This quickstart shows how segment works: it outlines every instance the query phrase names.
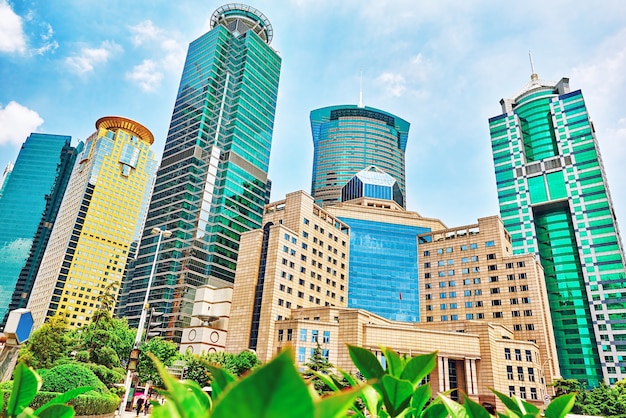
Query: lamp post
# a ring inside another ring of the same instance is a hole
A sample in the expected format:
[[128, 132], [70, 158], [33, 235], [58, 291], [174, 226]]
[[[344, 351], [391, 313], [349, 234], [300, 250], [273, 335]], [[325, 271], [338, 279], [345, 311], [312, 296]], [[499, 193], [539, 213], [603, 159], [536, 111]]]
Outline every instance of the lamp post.
[[545, 366], [550, 360], [551, 362], [551, 357], [549, 357], [542, 363], [541, 367], [542, 379], [544, 394], [544, 398], [543, 399], [545, 404], [549, 403], [550, 398], [547, 392], [547, 384], [545, 376]]
[[120, 406], [120, 416], [122, 416], [128, 401], [128, 397], [132, 380], [132, 375], [137, 366], [139, 354], [139, 348], [141, 341], [142, 332], [145, 325], [149, 305], [148, 304], [149, 295], [154, 276], [161, 243], [163, 237], [167, 238], [171, 236], [171, 231], [159, 228], [154, 228], [150, 231], [152, 235], [158, 235], [158, 239], [145, 296], [133, 347], [129, 360], [127, 370], [127, 374], [125, 382], [125, 392], [123, 400]]

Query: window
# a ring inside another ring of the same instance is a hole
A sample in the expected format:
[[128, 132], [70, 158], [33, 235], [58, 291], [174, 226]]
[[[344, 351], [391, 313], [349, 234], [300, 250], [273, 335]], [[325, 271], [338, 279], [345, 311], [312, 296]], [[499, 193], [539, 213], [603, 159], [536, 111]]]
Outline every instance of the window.
[[454, 261], [453, 259], [449, 259], [448, 261], [447, 259], [447, 265], [454, 265]]
[[538, 399], [537, 395], [537, 391], [536, 388], [530, 388], [530, 392], [531, 398], [532, 400], [536, 400]]
[[465, 251], [468, 250], [468, 246], [466, 245], [461, 245], [460, 248], [461, 251]]
[[480, 278], [474, 278], [473, 280], [474, 284], [480, 284], [481, 282]]
[[521, 367], [517, 367], [518, 380], [520, 381], [524, 381], [524, 378], [523, 367], [519, 366]]
[[445, 261], [443, 260], [439, 260], [438, 262], [438, 266], [445, 266]]
[[488, 271], [493, 271], [497, 270], [497, 265], [488, 265]]
[[426, 262], [425, 264], [424, 262], [424, 268], [429, 268], [431, 267], [431, 263], [430, 262]]
[[484, 319], [484, 314], [482, 313], [477, 313], [476, 315], [477, 319], [481, 320]]
[[426, 300], [430, 300], [432, 299], [432, 295], [430, 294], [426, 294], [425, 297]]
[[441, 277], [445, 277], [445, 273], [444, 271], [440, 271], [439, 273], [438, 271], [438, 276]]
[[454, 280], [450, 281], [449, 280], [448, 285], [451, 287], [455, 287], [455, 285], [456, 285]]
[[520, 312], [519, 310], [516, 310], [512, 311], [512, 317], [520, 317]]
[[536, 328], [534, 328], [534, 324], [526, 324], [525, 327], [527, 331], [532, 331]]
[[306, 218], [304, 218], [303, 221], [305, 225], [308, 225], [309, 224], [309, 220]]
[[481, 289], [477, 289], [474, 291], [474, 295], [477, 296], [478, 296], [482, 295], [482, 291]]
[[440, 310], [445, 310], [447, 309], [447, 305], [445, 304], [440, 304]]
[[312, 330], [311, 335], [312, 335], [311, 342], [318, 342], [318, 330]]
[[323, 343], [330, 343], [330, 331], [324, 331], [323, 334]]
[[473, 304], [472, 302], [465, 302], [465, 307], [468, 308], [472, 308]]
[[429, 272], [424, 274], [424, 278], [431, 278], [431, 273]]
[[493, 312], [493, 318], [502, 318], [503, 316], [502, 312]]
[[442, 293], [440, 293], [440, 299], [445, 299], [446, 297], [446, 293], [444, 292]]
[[485, 246], [488, 247], [492, 247], [496, 244], [495, 243], [494, 241], [487, 241], [486, 243], [485, 241]]
[[278, 341], [283, 341], [283, 331], [285, 330], [279, 329], [278, 332]]
[[511, 292], [512, 293], [517, 291], [517, 290], [516, 286], [509, 286], [509, 292]]
[[509, 365], [510, 366], [506, 366], [507, 372], [507, 379], [509, 380], [513, 380], [513, 367]]
[[521, 350], [519, 349], [515, 349], [515, 360], [517, 361], [521, 361], [522, 359], [521, 354]]
[[532, 310], [524, 310], [524, 316], [528, 316], [526, 317], [532, 316]]
[[439, 282], [439, 287], [441, 288], [445, 288], [447, 284], [445, 281], [441, 281], [443, 282]]
[[531, 350], [525, 350], [525, 353], [526, 361], [531, 362], [532, 362], [532, 355]]
[[426, 256], [430, 256], [430, 251], [427, 250], [423, 252], [423, 255]]
[[453, 252], [453, 248], [451, 247], [447, 247], [446, 249], [446, 253], [451, 253]]
[[515, 386], [509, 386], [509, 397], [511, 397], [515, 396], [516, 392], [515, 391]]
[[476, 301], [475, 303], [475, 307], [483, 307], [483, 301]]
[[289, 328], [291, 329], [287, 329], [287, 341], [292, 341], [293, 337], [293, 329]]
[[469, 268], [462, 268], [462, 274], [469, 274], [470, 271]]
[[500, 292], [500, 288], [491, 288], [490, 291], [491, 294], [499, 294]]
[[528, 380], [532, 382], [535, 382], [534, 368], [528, 368]]
[[526, 279], [527, 276], [526, 273], [520, 273], [518, 276], [519, 279]]
[[426, 305], [426, 311], [432, 311], [432, 305]]
[[487, 254], [486, 259], [489, 260], [495, 260], [496, 258], [496, 254], [494, 253], [490, 253], [492, 254]]
[[478, 248], [478, 244], [477, 243], [473, 243], [471, 244], [470, 245], [470, 249], [476, 249]]
[[492, 276], [489, 278], [489, 282], [491, 283], [498, 282], [499, 280], [498, 276]]
[[448, 316], [446, 315], [442, 315], [440, 318], [441, 321], [446, 321], [448, 320]]
[[471, 283], [471, 279], [464, 279], [463, 282], [464, 285], [470, 285]]
[[468, 313], [467, 315], [466, 313], [466, 320], [473, 320], [474, 315], [472, 313]]
[[504, 348], [505, 360], [511, 360], [511, 353], [510, 348]]
[[520, 291], [528, 291], [529, 289], [528, 285], [521, 285], [520, 287]]
[[523, 261], [518, 261], [517, 263], [517, 267], [521, 268], [524, 267], [525, 267], [525, 262]]
[[426, 283], [425, 285], [425, 289], [431, 289], [432, 287], [432, 285], [430, 283]]
[[526, 388], [524, 387], [520, 387], [520, 398], [522, 399], [526, 399], [527, 397], [526, 392]]
[[511, 298], [510, 300], [510, 304], [513, 305], [517, 305], [518, 303], [518, 299], [516, 298]]
[[505, 267], [508, 269], [514, 268], [513, 267], [513, 263], [509, 262], [510, 263], [506, 263]]
[[301, 363], [305, 362], [306, 358], [306, 348], [304, 347], [299, 347], [298, 352], [298, 362]]
[[426, 322], [433, 322], [433, 317], [431, 316], [427, 316], [426, 318]]
[[513, 274], [509, 274], [508, 276], [507, 274], [507, 280], [510, 281], [515, 280], [515, 276]]
[[492, 300], [491, 302], [492, 306], [501, 306], [501, 300]]
[[530, 299], [529, 297], [526, 297], [522, 298], [522, 303], [524, 304], [528, 304], [530, 303]]
[[471, 296], [471, 290], [465, 290], [464, 292], [464, 296]]
[[455, 273], [455, 271], [453, 270], [448, 270], [447, 275], [449, 276], [453, 276]]
[[476, 267], [472, 267], [472, 272], [480, 272], [480, 267], [478, 266], [474, 266]]

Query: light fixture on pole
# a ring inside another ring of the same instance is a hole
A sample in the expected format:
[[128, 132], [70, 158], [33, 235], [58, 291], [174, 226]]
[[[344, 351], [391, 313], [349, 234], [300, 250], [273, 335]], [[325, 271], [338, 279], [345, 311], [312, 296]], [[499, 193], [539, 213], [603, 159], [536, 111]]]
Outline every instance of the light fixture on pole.
[[[547, 388], [547, 382], [545, 376], [545, 365], [549, 362], [551, 361], [551, 357], [549, 357], [542, 363], [541, 368], [541, 370], [544, 395], [543, 396], [544, 404], [548, 404], [550, 399], [550, 396], [548, 395]], [[550, 373], [551, 375], [552, 377], [552, 373]]]
[[126, 407], [128, 401], [128, 397], [132, 380], [132, 374], [138, 361], [139, 352], [139, 348], [141, 341], [142, 332], [145, 324], [149, 305], [148, 306], [149, 295], [153, 280], [160, 248], [163, 237], [168, 238], [171, 236], [172, 232], [168, 230], [154, 227], [151, 231], [151, 235], [158, 235], [158, 238], [153, 261], [150, 274], [140, 318], [130, 359], [129, 360], [129, 367], [127, 367], [127, 374], [125, 382], [125, 391], [123, 401], [120, 407], [120, 415], [122, 415]]

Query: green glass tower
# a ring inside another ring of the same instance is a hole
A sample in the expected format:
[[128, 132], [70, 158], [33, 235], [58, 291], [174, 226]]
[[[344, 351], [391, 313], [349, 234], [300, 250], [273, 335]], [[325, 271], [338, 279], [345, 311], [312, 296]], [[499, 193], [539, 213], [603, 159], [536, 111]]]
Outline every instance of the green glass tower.
[[410, 123], [392, 114], [373, 108], [360, 105], [341, 105], [321, 108], [311, 112], [310, 118], [314, 148], [311, 194], [318, 205], [323, 205], [341, 202], [341, 189], [357, 173], [373, 165], [390, 175], [397, 181], [399, 192], [394, 195], [393, 199], [405, 208], [406, 191], [405, 168], [405, 153]]
[[271, 183], [267, 177], [281, 62], [281, 58], [270, 46], [274, 31], [269, 21], [259, 10], [241, 4], [229, 4], [216, 9], [211, 18], [211, 30], [190, 44], [175, 104], [161, 164], [158, 172], [132, 279], [123, 289], [122, 300], [126, 303], [117, 310], [133, 323], [139, 319], [159, 237], [149, 234], [154, 227], [172, 231], [171, 237], [163, 239], [149, 298], [151, 307], [165, 313], [164, 330], [169, 337], [178, 340], [182, 332], [181, 327], [189, 325], [196, 286], [234, 282], [240, 233], [261, 227], [264, 204], [269, 202]]
[[530, 82], [515, 97], [501, 101], [503, 114], [489, 119], [489, 124], [501, 217], [513, 240], [515, 253], [531, 252], [538, 255], [544, 270], [562, 377], [582, 380], [590, 387], [596, 386], [603, 380], [611, 384], [626, 377], [626, 280], [624, 272], [624, 253], [595, 133], [581, 91], [571, 91], [567, 77], [556, 83], [541, 80], [533, 73]]
[[[71, 170], [74, 159], [69, 157], [73, 150], [70, 146], [71, 136], [32, 133], [23, 144], [10, 176], [7, 176], [0, 201], [0, 287], [0, 322], [4, 320], [12, 301], [15, 290], [20, 289], [19, 297], [25, 299], [20, 306], [23, 307], [37, 272], [38, 262], [28, 278], [20, 278], [20, 274], [27, 264], [31, 267], [30, 258], [32, 249], [40, 252], [45, 249], [45, 239], [42, 248], [35, 248], [32, 243], [39, 245], [42, 241], [38, 230], [50, 199], [61, 199], [68, 179], [63, 178], [66, 171]], [[48, 221], [48, 233], [52, 226], [54, 215]], [[60, 191], [55, 189], [56, 182], [59, 182]]]

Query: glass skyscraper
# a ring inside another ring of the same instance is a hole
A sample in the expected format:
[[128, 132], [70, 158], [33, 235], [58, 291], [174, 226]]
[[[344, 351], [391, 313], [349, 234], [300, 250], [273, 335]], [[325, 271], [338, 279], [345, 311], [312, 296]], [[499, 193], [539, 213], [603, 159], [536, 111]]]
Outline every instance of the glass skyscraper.
[[513, 240], [515, 253], [538, 253], [544, 271], [562, 377], [582, 380], [589, 386], [596, 386], [603, 380], [612, 384], [626, 377], [626, 314], [624, 254], [595, 132], [580, 90], [571, 91], [567, 77], [556, 83], [541, 80], [533, 73], [530, 82], [514, 98], [501, 101], [503, 114], [490, 119], [489, 123], [501, 217]]
[[87, 138], [74, 166], [27, 305], [31, 311], [36, 326], [40, 325], [48, 318], [58, 314], [66, 316], [71, 327], [79, 327], [90, 323], [93, 314], [100, 306], [100, 297], [105, 291], [117, 296], [132, 242], [138, 240], [147, 209], [157, 163], [151, 148], [154, 138], [151, 132], [141, 124], [126, 118], [115, 116], [107, 116], [96, 121], [96, 132]]
[[159, 253], [159, 260], [149, 298], [151, 306], [165, 313], [164, 326], [169, 337], [179, 340], [183, 326], [189, 325], [195, 290], [200, 285], [233, 283], [241, 233], [261, 226], [264, 205], [269, 202], [270, 182], [267, 176], [280, 71], [281, 59], [270, 46], [273, 35], [272, 26], [266, 17], [256, 9], [242, 4], [230, 4], [218, 8], [211, 17], [211, 30], [190, 44], [175, 104], [161, 164], [158, 173], [142, 239], [139, 247], [134, 276], [122, 292], [125, 305], [118, 310], [133, 323], [139, 319], [158, 239], [149, 232], [156, 227], [172, 231], [171, 237], [163, 240]]
[[406, 192], [405, 169], [405, 153], [410, 123], [392, 114], [373, 108], [354, 105], [341, 105], [321, 108], [311, 112], [310, 117], [314, 149], [311, 194], [319, 206], [341, 201], [341, 188], [358, 172], [373, 165], [392, 176], [397, 182], [401, 193], [398, 199], [401, 206], [405, 207]]
[[64, 156], [70, 145], [71, 137], [67, 136], [32, 133], [23, 144], [10, 176], [7, 176], [3, 186], [3, 193], [0, 199], [0, 275], [0, 320], [5, 317], [20, 274], [28, 259], [38, 228], [46, 207], [48, 196], [52, 193], [55, 182], [60, 172], [64, 171]]

